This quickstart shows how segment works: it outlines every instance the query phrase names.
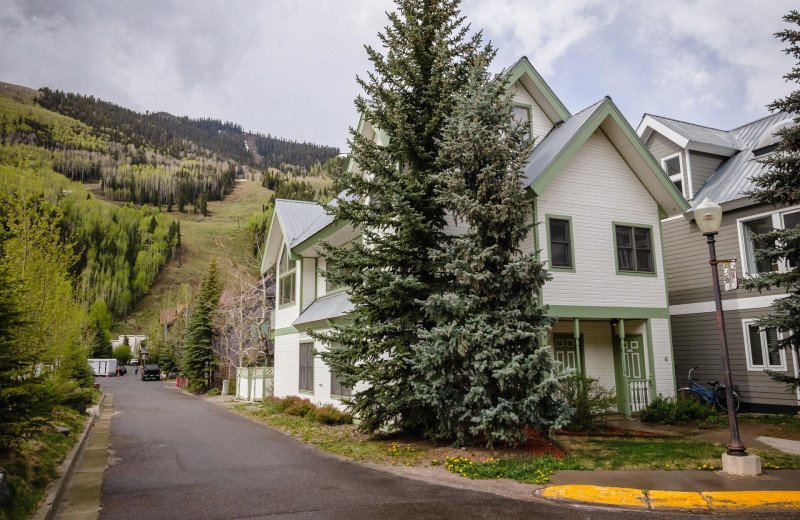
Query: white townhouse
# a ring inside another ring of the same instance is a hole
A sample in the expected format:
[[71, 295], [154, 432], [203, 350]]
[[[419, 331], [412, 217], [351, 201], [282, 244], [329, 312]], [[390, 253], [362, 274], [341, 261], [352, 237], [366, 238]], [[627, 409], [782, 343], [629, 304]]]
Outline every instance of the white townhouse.
[[[571, 114], [524, 56], [507, 71], [516, 120], [527, 121], [536, 143], [523, 179], [537, 225], [522, 247], [527, 251], [538, 251], [553, 277], [540, 294], [558, 320], [548, 337], [555, 358], [617, 392], [619, 410], [627, 414], [638, 411], [655, 395], [673, 396], [676, 389], [660, 220], [685, 213], [689, 206], [608, 96], [575, 114]], [[307, 330], [326, 330], [352, 310], [345, 287], [332, 286], [319, 274], [325, 263], [318, 253], [321, 239], [336, 245], [361, 240], [358, 230], [344, 223], [335, 223], [317, 203], [277, 200], [261, 268], [263, 273], [275, 268], [278, 281], [275, 329], [275, 396], [302, 395], [319, 404], [337, 403], [350, 392], [312, 351], [327, 348], [308, 337]], [[386, 143], [389, 137], [362, 119], [358, 131], [377, 142]]]

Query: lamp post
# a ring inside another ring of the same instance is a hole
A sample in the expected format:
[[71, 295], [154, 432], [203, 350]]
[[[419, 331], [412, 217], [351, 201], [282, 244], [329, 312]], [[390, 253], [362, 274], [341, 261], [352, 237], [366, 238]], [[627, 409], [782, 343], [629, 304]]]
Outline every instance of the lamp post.
[[695, 220], [703, 235], [707, 237], [715, 298], [717, 323], [719, 333], [724, 375], [724, 381], [730, 432], [730, 441], [727, 447], [729, 456], [747, 456], [746, 450], [739, 437], [738, 425], [734, 408], [733, 389], [721, 297], [715, 248], [715, 241], [714, 236], [719, 232], [722, 216], [722, 210], [720, 206], [706, 197], [700, 205], [695, 208], [694, 212]]

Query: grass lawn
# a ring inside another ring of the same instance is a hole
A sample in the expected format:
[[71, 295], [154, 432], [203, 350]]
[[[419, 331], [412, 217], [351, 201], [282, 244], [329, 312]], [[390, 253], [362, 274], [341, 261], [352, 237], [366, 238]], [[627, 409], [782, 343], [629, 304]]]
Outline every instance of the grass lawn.
[[[11, 495], [9, 499], [0, 503], [0, 519], [18, 520], [27, 519], [41, 500], [50, 481], [58, 476], [58, 464], [70, 452], [90, 416], [80, 414], [71, 408], [60, 406], [52, 412], [52, 427], [45, 427], [33, 438], [23, 441], [19, 449], [15, 451], [0, 453], [0, 464], [7, 472]], [[71, 433], [67, 436], [62, 435], [55, 430], [55, 426], [68, 427]]]
[[[422, 439], [395, 435], [370, 436], [359, 432], [354, 425], [326, 426], [302, 417], [286, 415], [277, 411], [272, 403], [253, 403], [234, 405], [236, 411], [258, 420], [328, 452], [365, 462], [394, 464], [443, 466], [447, 470], [467, 478], [481, 479], [508, 478], [524, 483], [545, 484], [555, 470], [719, 470], [725, 446], [682, 438], [582, 436], [557, 436], [555, 441], [567, 455], [560, 458], [551, 454], [533, 456], [524, 448], [507, 448], [489, 449], [477, 446], [462, 450]], [[748, 450], [761, 456], [764, 469], [800, 469], [800, 457], [770, 450]]]
[[[682, 438], [588, 437], [559, 437], [558, 442], [571, 457], [588, 469], [611, 470], [663, 470], [700, 469], [719, 469], [722, 454], [728, 449], [724, 446]], [[791, 469], [800, 469], [800, 457], [769, 450], [752, 450], [748, 452], [761, 456], [764, 467]]]
[[408, 444], [402, 445], [389, 438], [372, 437], [359, 432], [354, 424], [338, 425], [324, 425], [302, 417], [277, 413], [268, 402], [263, 405], [251, 404], [242, 404], [234, 406], [234, 410], [242, 414], [256, 419], [270, 426], [285, 432], [303, 441], [331, 453], [351, 458], [356, 461], [397, 464], [416, 465], [427, 459], [428, 450], [423, 447]]

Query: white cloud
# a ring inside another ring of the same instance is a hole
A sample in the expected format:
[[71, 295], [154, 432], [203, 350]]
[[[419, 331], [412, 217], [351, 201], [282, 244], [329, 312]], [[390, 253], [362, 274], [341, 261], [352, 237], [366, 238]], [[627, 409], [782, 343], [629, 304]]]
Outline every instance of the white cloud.
[[[0, 80], [37, 88], [43, 86], [92, 95], [139, 110], [161, 110], [196, 117], [213, 117], [242, 124], [245, 128], [281, 136], [344, 147], [348, 127], [358, 122], [353, 100], [360, 90], [354, 79], [370, 69], [363, 44], [378, 45], [376, 34], [387, 24], [385, 12], [395, 9], [391, 0], [338, 0], [210, 2], [167, 0], [53, 2], [49, 0], [0, 0]], [[479, 30], [499, 48], [498, 70], [526, 54], [570, 109], [578, 110], [609, 93], [633, 122], [645, 111], [728, 128], [766, 113], [764, 105], [792, 90], [781, 78], [793, 65], [772, 34], [785, 26], [780, 17], [794, 7], [791, 0], [680, 0], [653, 2], [626, 0], [466, 0], [461, 9], [474, 30]]]
[[564, 2], [556, 2], [544, 0], [513, 0], [470, 2], [466, 9], [474, 28], [485, 28], [487, 34], [499, 45], [508, 45], [505, 51], [528, 56], [541, 74], [550, 75], [554, 73], [554, 64], [572, 47], [587, 39], [600, 27], [613, 21], [620, 5], [619, 0], [579, 0]]

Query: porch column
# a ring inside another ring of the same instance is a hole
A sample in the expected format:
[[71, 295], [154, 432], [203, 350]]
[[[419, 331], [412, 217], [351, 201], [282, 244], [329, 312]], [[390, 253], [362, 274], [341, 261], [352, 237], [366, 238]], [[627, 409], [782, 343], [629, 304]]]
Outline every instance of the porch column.
[[651, 319], [648, 318], [645, 322], [646, 326], [647, 342], [647, 360], [649, 367], [649, 378], [650, 394], [647, 405], [656, 395], [656, 383], [654, 349]]
[[623, 398], [626, 418], [630, 420], [631, 418], [630, 391], [630, 387], [627, 374], [628, 372], [625, 343], [625, 332], [624, 319], [620, 318], [618, 324], [618, 332], [620, 343], [622, 372], [623, 387]]
[[573, 330], [575, 346], [576, 360], [576, 367], [578, 375], [583, 375], [583, 369], [581, 363], [581, 351], [582, 345], [580, 345], [580, 336], [579, 319], [574, 317], [573, 324]]

